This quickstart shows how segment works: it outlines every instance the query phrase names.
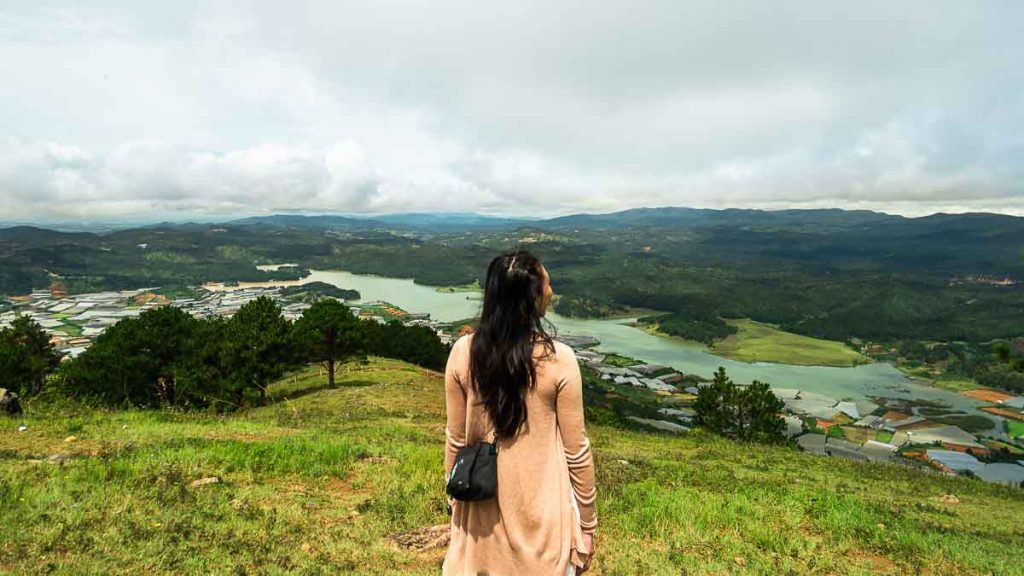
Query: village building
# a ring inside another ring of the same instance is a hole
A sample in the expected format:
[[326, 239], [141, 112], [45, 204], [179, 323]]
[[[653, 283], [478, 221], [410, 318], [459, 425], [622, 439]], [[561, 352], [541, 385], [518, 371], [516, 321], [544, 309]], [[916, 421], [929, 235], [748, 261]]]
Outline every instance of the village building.
[[786, 414], [782, 416], [786, 425], [786, 429], [785, 433], [787, 437], [791, 437], [799, 435], [803, 432], [804, 423], [801, 419], [792, 415]]
[[652, 390], [658, 391], [673, 392], [677, 391], [676, 387], [670, 384], [668, 384], [659, 379], [653, 378], [644, 378], [640, 379], [641, 386], [642, 385]]
[[814, 454], [825, 455], [825, 444], [826, 436], [822, 434], [817, 434], [807, 433], [797, 438], [796, 441], [799, 447], [803, 450]]
[[585, 349], [575, 351], [577, 358], [589, 365], [596, 365], [602, 363], [606, 356], [607, 355]]
[[574, 349], [585, 348], [595, 346], [600, 343], [595, 337], [586, 335], [559, 335], [557, 339], [568, 345]]
[[859, 451], [867, 460], [876, 462], [891, 461], [894, 457], [896, 453], [897, 447], [891, 444], [873, 440], [869, 440], [862, 445]]
[[953, 446], [965, 449], [969, 448], [987, 452], [988, 448], [979, 443], [975, 436], [956, 426], [942, 426], [938, 427], [916, 430], [901, 430], [895, 433], [891, 443], [898, 447], [909, 444], [917, 444], [921, 445], [938, 444]]
[[982, 463], [973, 456], [962, 452], [938, 449], [930, 449], [926, 451], [927, 458], [941, 464], [950, 470], [958, 473], [968, 471], [973, 473], [981, 467]]
[[974, 473], [984, 481], [1016, 487], [1024, 487], [1024, 461], [1019, 461], [1016, 463], [987, 463]]
[[683, 375], [677, 372], [674, 372], [657, 377], [658, 379], [665, 383], [670, 384], [676, 384], [683, 380]]
[[629, 367], [644, 376], [649, 377], [657, 373], [671, 369], [667, 367], [655, 364], [642, 364]]
[[826, 454], [830, 456], [843, 458], [860, 461], [868, 461], [868, 457], [860, 452], [862, 446], [858, 443], [839, 438], [830, 437], [826, 437], [824, 450]]

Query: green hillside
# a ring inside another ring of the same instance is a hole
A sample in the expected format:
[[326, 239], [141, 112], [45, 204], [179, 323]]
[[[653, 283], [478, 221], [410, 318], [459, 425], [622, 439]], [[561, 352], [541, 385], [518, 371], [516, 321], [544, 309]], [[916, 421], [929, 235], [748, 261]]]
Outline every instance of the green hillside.
[[772, 326], [747, 319], [728, 321], [739, 329], [737, 333], [717, 342], [709, 348], [716, 354], [745, 362], [773, 362], [796, 365], [838, 366], [843, 367], [871, 363], [870, 359], [862, 355], [840, 342], [813, 338], [780, 330]]
[[[443, 383], [439, 375], [401, 362], [374, 358], [367, 365], [343, 367], [338, 389], [325, 389], [315, 367], [280, 381], [271, 389], [275, 404], [231, 415], [29, 407], [26, 432], [14, 431], [21, 420], [0, 419], [0, 573], [21, 574], [293, 574], [436, 574], [444, 546], [419, 551], [399, 545], [393, 536], [447, 522], [442, 491]], [[743, 445], [699, 434], [683, 437], [649, 434], [590, 424], [598, 475], [600, 530], [593, 574], [767, 573], [808, 574], [928, 573], [933, 574], [1022, 574], [1024, 492], [960, 478], [939, 477], [892, 466], [862, 464], [801, 454], [788, 449]], [[218, 477], [223, 481], [194, 486], [195, 479]]]

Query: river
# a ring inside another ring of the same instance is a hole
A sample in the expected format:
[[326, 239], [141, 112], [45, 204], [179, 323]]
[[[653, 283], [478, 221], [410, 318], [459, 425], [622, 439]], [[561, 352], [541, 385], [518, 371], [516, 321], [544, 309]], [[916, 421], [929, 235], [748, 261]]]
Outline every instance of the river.
[[[848, 368], [787, 365], [761, 362], [747, 363], [716, 356], [700, 346], [675, 339], [650, 334], [628, 324], [629, 320], [592, 320], [567, 318], [549, 311], [547, 316], [559, 334], [594, 335], [601, 343], [595, 350], [616, 353], [672, 367], [682, 372], [708, 377], [721, 365], [735, 382], [744, 383], [757, 379], [781, 388], [795, 388], [826, 395], [838, 399], [858, 400], [873, 397], [902, 398], [940, 402], [958, 410], [973, 412], [976, 407], [984, 404], [950, 391], [934, 387], [908, 378], [888, 363], [877, 363]], [[358, 290], [365, 300], [385, 300], [411, 312], [428, 312], [434, 320], [455, 321], [479, 315], [480, 292], [439, 292], [433, 287], [415, 284], [411, 279], [399, 279], [337, 271], [313, 270], [311, 275], [296, 283], [323, 282], [343, 288]]]
[[[874, 397], [910, 399], [942, 403], [953, 409], [983, 415], [993, 420], [998, 420], [975, 409], [987, 404], [908, 378], [888, 363], [876, 363], [851, 367], [800, 366], [762, 362], [746, 363], [714, 355], [702, 346], [672, 338], [654, 335], [630, 325], [630, 319], [603, 320], [566, 318], [549, 311], [547, 318], [560, 334], [591, 335], [600, 341], [597, 351], [612, 352], [677, 369], [682, 372], [709, 378], [719, 366], [724, 366], [732, 379], [740, 384], [760, 380], [779, 388], [794, 388], [825, 395], [840, 400], [862, 400]], [[416, 284], [412, 280], [351, 273], [343, 271], [314, 270], [302, 280], [258, 283], [240, 283], [239, 287], [306, 284], [312, 282], [323, 282], [342, 288], [358, 290], [365, 301], [384, 300], [413, 313], [428, 312], [433, 319], [444, 322], [471, 318], [479, 314], [481, 292], [441, 292], [433, 287]], [[220, 285], [207, 285], [212, 289], [222, 289]]]

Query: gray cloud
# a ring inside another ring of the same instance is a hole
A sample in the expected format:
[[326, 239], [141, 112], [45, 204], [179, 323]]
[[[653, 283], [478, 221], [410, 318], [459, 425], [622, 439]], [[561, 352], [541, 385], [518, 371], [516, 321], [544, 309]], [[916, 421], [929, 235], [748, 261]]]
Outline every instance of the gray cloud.
[[450, 209], [549, 214], [657, 205], [870, 208], [916, 215], [936, 211], [990, 210], [1024, 214], [1024, 67], [1019, 66], [1024, 5], [1014, 2], [866, 2], [843, 5], [810, 2], [593, 2], [572, 6], [528, 1], [487, 7], [472, 2], [428, 2], [192, 3], [90, 7], [43, 2], [7, 3], [0, 10], [0, 187], [0, 213], [9, 219], [139, 216], [148, 212], [208, 215], [292, 210], [370, 212]]

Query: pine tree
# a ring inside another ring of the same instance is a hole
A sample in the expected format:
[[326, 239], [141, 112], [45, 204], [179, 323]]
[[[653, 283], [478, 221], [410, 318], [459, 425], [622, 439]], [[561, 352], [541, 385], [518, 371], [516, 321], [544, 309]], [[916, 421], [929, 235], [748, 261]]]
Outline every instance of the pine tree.
[[42, 391], [50, 374], [60, 365], [60, 355], [51, 344], [49, 336], [36, 321], [26, 316], [20, 316], [15, 319], [10, 327], [0, 331], [0, 387], [12, 389], [24, 397], [36, 395]]
[[737, 386], [726, 374], [724, 367], [719, 367], [711, 383], [700, 388], [694, 407], [696, 412], [695, 423], [718, 434], [740, 440], [770, 443], [777, 443], [784, 440], [785, 422], [779, 415], [785, 404], [775, 396], [768, 384], [757, 381], [746, 387]]
[[723, 434], [728, 432], [730, 416], [727, 412], [727, 407], [731, 401], [731, 397], [735, 390], [735, 386], [726, 374], [724, 367], [719, 367], [715, 374], [711, 383], [700, 387], [694, 406], [695, 414], [695, 423], [708, 429]]
[[310, 306], [296, 322], [293, 328], [293, 341], [305, 360], [323, 362], [327, 367], [329, 385], [332, 389], [335, 385], [336, 364], [363, 351], [365, 347], [365, 335], [362, 322], [352, 314], [347, 305], [332, 298], [322, 298]]
[[177, 405], [190, 398], [178, 386], [178, 378], [190, 353], [191, 344], [200, 322], [181, 310], [170, 305], [144, 311], [136, 318], [123, 319], [107, 330], [80, 356], [68, 364], [62, 371], [68, 393], [87, 395], [111, 404], [156, 405]]
[[223, 351], [224, 364], [232, 379], [232, 388], [236, 401], [240, 405], [247, 390], [258, 390], [261, 404], [265, 404], [268, 384], [296, 363], [291, 345], [289, 322], [282, 317], [280, 308], [270, 297], [260, 296], [242, 306], [227, 323]]
[[751, 385], [739, 391], [737, 400], [737, 438], [741, 440], [768, 443], [777, 443], [783, 441], [785, 437], [785, 422], [779, 415], [785, 405], [771, 390], [770, 385], [755, 380]]

